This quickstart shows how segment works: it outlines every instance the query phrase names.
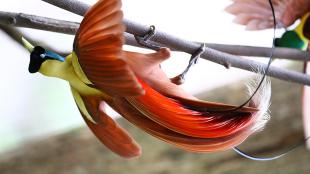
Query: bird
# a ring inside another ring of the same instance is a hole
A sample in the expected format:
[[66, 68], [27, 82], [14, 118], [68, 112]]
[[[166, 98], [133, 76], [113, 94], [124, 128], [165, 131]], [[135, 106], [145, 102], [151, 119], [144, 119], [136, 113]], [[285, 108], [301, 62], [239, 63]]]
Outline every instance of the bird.
[[308, 44], [309, 40], [305, 37], [304, 33], [304, 29], [305, 23], [308, 19], [310, 13], [306, 13], [308, 14], [306, 15], [301, 18], [301, 22], [299, 23], [297, 27], [291, 30], [286, 30], [282, 35], [280, 38], [276, 38], [275, 42], [275, 46], [278, 47], [294, 48], [297, 49], [305, 51], [308, 49]]
[[308, 35], [310, 23], [310, 14], [309, 12], [307, 13], [301, 17], [300, 22], [294, 29], [285, 31], [280, 38], [276, 38], [275, 43], [275, 45], [276, 47], [280, 47], [293, 48], [305, 51], [309, 48], [308, 47], [309, 39], [308, 39], [310, 35]]
[[[123, 22], [122, 2], [118, 0], [99, 0], [86, 13], [75, 36], [72, 53], [67, 56], [63, 57], [40, 46], [35, 46], [23, 37], [22, 41], [30, 53], [29, 73], [34, 73], [38, 72], [45, 76], [58, 78], [68, 81], [75, 101], [80, 112], [87, 125], [98, 139], [107, 147], [114, 152], [124, 158], [133, 158], [141, 155], [141, 148], [135, 140], [115, 121], [105, 112], [105, 106], [108, 105], [134, 125], [153, 136], [176, 147], [187, 151], [201, 153], [227, 150], [240, 144], [249, 136], [262, 129], [268, 120], [268, 108], [270, 100], [270, 83], [266, 80], [261, 88], [248, 105], [237, 110], [233, 110], [236, 106], [222, 103], [218, 103], [200, 100], [184, 90], [172, 81], [161, 68], [160, 64], [169, 58], [171, 53], [170, 48], [162, 47], [151, 53], [142, 53], [123, 50], [125, 26]], [[249, 88], [249, 93], [253, 92], [253, 88]]]
[[[234, 22], [243, 25], [245, 25], [247, 30], [259, 30], [271, 28], [274, 26], [273, 21], [272, 12], [268, 0], [232, 0], [233, 3], [226, 7], [225, 11], [235, 16]], [[273, 5], [277, 24], [277, 27], [287, 27], [291, 25], [298, 19], [305, 15], [310, 9], [310, 5], [309, 1], [305, 0], [272, 0]]]
[[[275, 46], [280, 47], [293, 48], [305, 51], [309, 51], [310, 29], [310, 0], [273, 0], [276, 18], [277, 26], [275, 27], [281, 28], [285, 28], [286, 30], [281, 37], [275, 40]], [[245, 25], [247, 30], [261, 30], [271, 28], [274, 26], [273, 21], [272, 14], [267, 0], [233, 0], [233, 3], [226, 7], [225, 10], [229, 13], [235, 16], [234, 22], [243, 25]], [[310, 86], [303, 86], [302, 95], [302, 109], [304, 124], [305, 132], [305, 136], [308, 137], [310, 136], [310, 113], [309, 109], [310, 101]], [[310, 75], [310, 67], [309, 63], [305, 62], [304, 65], [304, 73]], [[307, 147], [310, 148], [310, 144], [307, 140]], [[291, 25], [297, 23], [297, 26], [293, 26]], [[293, 29], [286, 29], [291, 26]], [[295, 21], [299, 21], [298, 23]]]

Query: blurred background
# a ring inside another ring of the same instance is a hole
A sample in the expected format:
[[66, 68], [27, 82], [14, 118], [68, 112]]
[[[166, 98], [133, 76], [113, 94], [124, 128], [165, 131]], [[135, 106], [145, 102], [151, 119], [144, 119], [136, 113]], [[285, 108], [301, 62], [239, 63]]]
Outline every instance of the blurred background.
[[[287, 157], [274, 162], [260, 163], [242, 159], [230, 151], [214, 154], [195, 154], [181, 151], [149, 136], [134, 128], [124, 120], [120, 120], [127, 128], [131, 130], [144, 149], [142, 157], [130, 161], [121, 159], [105, 149], [93, 136], [85, 126], [72, 97], [68, 84], [58, 79], [44, 77], [39, 74], [28, 74], [29, 54], [6, 34], [0, 30], [0, 47], [1, 55], [0, 76], [2, 82], [0, 86], [0, 173], [164, 173], [204, 173], [208, 172], [215, 173], [252, 173], [271, 172], [270, 166], [285, 173], [307, 173], [310, 168], [305, 162], [310, 159], [309, 153], [302, 147]], [[197, 0], [190, 1], [166, 0], [123, 0], [123, 9], [125, 18], [147, 25], [154, 25], [160, 30], [188, 40], [214, 43], [248, 45], [270, 47], [272, 43], [273, 31], [269, 30], [254, 32], [245, 31], [244, 27], [232, 23], [233, 17], [224, 12], [224, 8], [232, 2], [228, 0], [213, 1]], [[274, 80], [273, 86], [272, 119], [264, 131], [251, 138], [244, 146], [248, 150], [259, 155], [268, 155], [297, 142], [303, 138], [300, 108], [300, 85]], [[188, 91], [202, 99], [239, 104], [246, 99], [244, 84], [253, 74], [249, 72], [232, 68], [227, 69], [222, 66], [201, 59], [198, 64], [192, 68], [183, 87]], [[0, 11], [21, 12], [65, 20], [80, 22], [83, 18], [38, 0], [11, 0], [0, 2]], [[74, 36], [29, 29], [19, 29], [26, 35], [36, 41], [46, 44], [62, 53], [67, 53], [71, 52]], [[174, 52], [171, 59], [163, 63], [163, 68], [171, 77], [181, 72], [187, 65], [190, 55]], [[284, 66], [300, 70], [303, 65], [282, 60], [276, 60], [272, 65], [279, 66]], [[126, 50], [137, 50], [135, 47], [125, 46]], [[96, 0], [82, 0], [92, 5]], [[265, 58], [251, 58], [256, 60], [268, 62]], [[276, 35], [280, 35], [284, 31], [279, 30]], [[111, 112], [117, 119], [118, 114]]]

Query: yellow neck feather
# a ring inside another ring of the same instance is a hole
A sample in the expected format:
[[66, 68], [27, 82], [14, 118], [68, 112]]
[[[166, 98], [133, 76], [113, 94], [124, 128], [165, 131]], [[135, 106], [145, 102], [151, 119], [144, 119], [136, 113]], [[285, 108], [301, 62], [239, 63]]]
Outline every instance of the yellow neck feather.
[[304, 36], [303, 31], [305, 23], [308, 18], [310, 14], [310, 12], [308, 12], [308, 13], [304, 15], [301, 19], [299, 24], [298, 25], [295, 30], [296, 32], [300, 37], [303, 41], [308, 42], [309, 40]]
[[65, 62], [61, 62], [56, 60], [46, 60], [41, 66], [39, 72], [44, 75], [47, 76], [51, 77], [55, 77], [68, 81], [73, 88], [77, 90], [77, 92], [81, 94], [82, 95], [90, 95], [101, 96], [106, 99], [110, 99], [111, 97], [101, 91], [94, 88], [89, 87], [87, 84], [91, 84], [91, 82], [89, 81], [79, 65], [77, 57], [75, 53], [73, 51], [73, 53], [67, 56]]

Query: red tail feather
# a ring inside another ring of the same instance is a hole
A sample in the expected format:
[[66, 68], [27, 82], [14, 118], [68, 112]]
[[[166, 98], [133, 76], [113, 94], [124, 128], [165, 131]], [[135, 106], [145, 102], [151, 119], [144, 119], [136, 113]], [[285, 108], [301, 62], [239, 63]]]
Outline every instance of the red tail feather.
[[[247, 109], [250, 111], [238, 111], [229, 113], [213, 112], [199, 112], [186, 107], [186, 106], [177, 100], [167, 97], [163, 95], [156, 91], [146, 84], [144, 82], [140, 81], [146, 93], [145, 95], [137, 97], [128, 97], [127, 100], [138, 110], [146, 116], [152, 120], [169, 129], [174, 131], [188, 136], [204, 138], [217, 138], [222, 137], [229, 136], [241, 131], [248, 131], [253, 121], [252, 117], [255, 115], [256, 111], [255, 109]], [[206, 108], [210, 107], [211, 103], [200, 102], [201, 108], [204, 104]], [[213, 104], [219, 108], [220, 104]], [[226, 107], [228, 105], [223, 105]]]

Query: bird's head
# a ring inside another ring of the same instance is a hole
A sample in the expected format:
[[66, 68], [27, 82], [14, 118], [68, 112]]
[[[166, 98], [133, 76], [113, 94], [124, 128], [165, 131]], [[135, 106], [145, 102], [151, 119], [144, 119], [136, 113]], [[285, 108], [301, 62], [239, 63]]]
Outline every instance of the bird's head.
[[30, 61], [28, 69], [30, 73], [35, 73], [39, 71], [42, 64], [47, 60], [51, 60], [64, 62], [65, 60], [65, 58], [51, 51], [47, 50], [40, 46], [34, 46], [28, 41], [24, 38], [22, 36], [22, 41], [24, 46], [30, 53]]

